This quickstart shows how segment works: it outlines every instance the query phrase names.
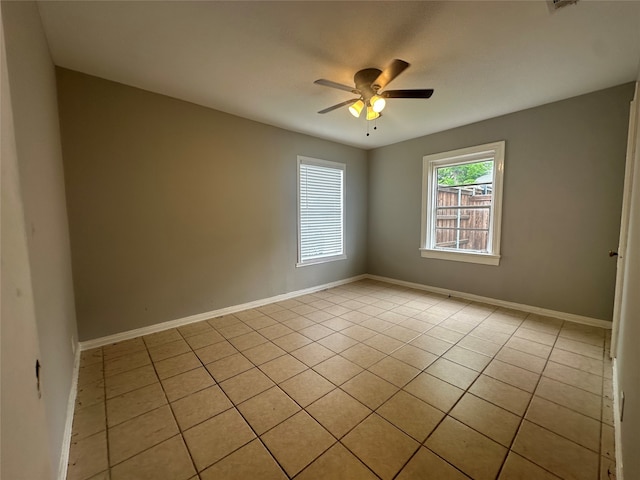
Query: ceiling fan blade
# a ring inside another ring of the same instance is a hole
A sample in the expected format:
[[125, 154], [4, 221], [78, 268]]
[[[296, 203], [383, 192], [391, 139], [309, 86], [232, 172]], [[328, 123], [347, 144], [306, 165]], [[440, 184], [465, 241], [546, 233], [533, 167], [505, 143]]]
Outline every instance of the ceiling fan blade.
[[373, 86], [377, 86], [378, 90], [382, 90], [389, 83], [404, 71], [410, 64], [402, 60], [398, 59], [394, 59], [380, 74], [372, 84]]
[[320, 111], [317, 112], [320, 114], [324, 114], [332, 111], [341, 107], [355, 103], [358, 99], [359, 98], [354, 98], [356, 99], [351, 99], [332, 106], [324, 109]]
[[346, 91], [353, 93], [358, 93], [356, 89], [352, 87], [328, 80], [324, 79], [319, 79], [314, 82], [315, 84], [338, 89]]
[[434, 89], [410, 89], [408, 90], [388, 90], [381, 93], [380, 92], [380, 96], [387, 98], [400, 98], [427, 99], [431, 97], [434, 92]]

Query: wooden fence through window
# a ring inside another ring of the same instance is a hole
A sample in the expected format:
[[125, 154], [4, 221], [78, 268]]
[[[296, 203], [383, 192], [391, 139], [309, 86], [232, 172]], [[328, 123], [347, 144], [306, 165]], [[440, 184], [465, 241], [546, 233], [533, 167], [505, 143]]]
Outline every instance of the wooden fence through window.
[[490, 206], [492, 201], [491, 186], [445, 187], [438, 186], [437, 207], [455, 207], [453, 208], [438, 208], [436, 219], [436, 247], [469, 250], [487, 252], [490, 220], [490, 208], [477, 208], [483, 206]]

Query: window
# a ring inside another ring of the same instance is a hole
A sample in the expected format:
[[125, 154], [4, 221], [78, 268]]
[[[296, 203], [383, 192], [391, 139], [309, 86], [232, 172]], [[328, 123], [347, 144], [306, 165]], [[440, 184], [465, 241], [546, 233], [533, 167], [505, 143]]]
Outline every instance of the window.
[[500, 253], [500, 235], [505, 141], [425, 156], [423, 162], [422, 243], [420, 248], [422, 257], [495, 265], [499, 265]]
[[346, 165], [338, 163], [298, 156], [298, 266], [320, 263], [347, 258], [344, 252], [344, 217], [345, 179]]

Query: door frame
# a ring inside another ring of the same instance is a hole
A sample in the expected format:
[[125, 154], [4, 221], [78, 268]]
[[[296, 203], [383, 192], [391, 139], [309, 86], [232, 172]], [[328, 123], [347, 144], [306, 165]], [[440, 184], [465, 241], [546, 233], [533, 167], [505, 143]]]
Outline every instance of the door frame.
[[626, 159], [624, 181], [620, 233], [618, 249], [616, 278], [614, 300], [612, 323], [611, 345], [610, 354], [611, 358], [615, 358], [617, 354], [617, 349], [622, 302], [624, 287], [624, 280], [627, 261], [626, 256], [628, 241], [628, 226], [630, 217], [631, 201], [633, 186], [633, 176], [637, 160], [637, 146], [640, 140], [640, 82], [635, 82], [634, 98], [630, 104], [630, 111]]

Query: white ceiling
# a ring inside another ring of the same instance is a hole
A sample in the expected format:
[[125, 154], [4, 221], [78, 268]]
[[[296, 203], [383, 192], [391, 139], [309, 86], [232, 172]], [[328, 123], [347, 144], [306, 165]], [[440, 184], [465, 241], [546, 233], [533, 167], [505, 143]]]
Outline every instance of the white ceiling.
[[[640, 1], [583, 1], [551, 13], [545, 0], [532, 1], [408, 2], [270, 2], [205, 1], [187, 2], [46, 1], [38, 3], [52, 55], [57, 65], [199, 104], [264, 123], [367, 149], [381, 146], [601, 89], [637, 79], [640, 60]], [[383, 117], [377, 121], [377, 130], [366, 137], [367, 121], [350, 116], [346, 107], [320, 116], [317, 111], [350, 98], [350, 93], [313, 84], [318, 77], [352, 85], [355, 71], [369, 67], [382, 68], [395, 57], [408, 61], [412, 66], [388, 86], [392, 89], [435, 88], [431, 100], [389, 99]]]

